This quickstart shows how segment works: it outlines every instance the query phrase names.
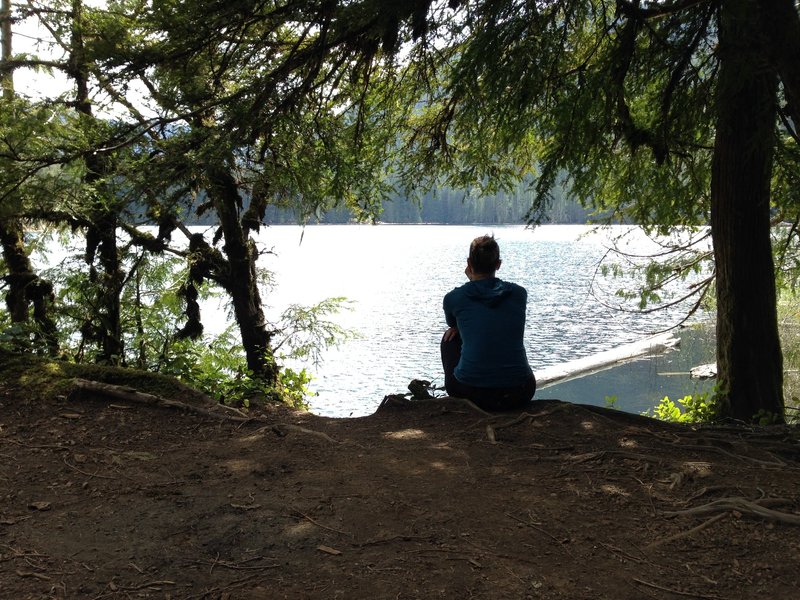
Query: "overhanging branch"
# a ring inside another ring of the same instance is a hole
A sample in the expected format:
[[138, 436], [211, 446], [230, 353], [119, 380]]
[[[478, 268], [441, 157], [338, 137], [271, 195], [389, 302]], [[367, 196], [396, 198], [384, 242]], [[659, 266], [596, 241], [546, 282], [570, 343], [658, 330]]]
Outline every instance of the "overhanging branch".
[[628, 0], [617, 0], [617, 5], [622, 13], [642, 19], [652, 19], [664, 17], [676, 14], [702, 4], [710, 4], [716, 2], [713, 0], [678, 0], [671, 3], [643, 8]]

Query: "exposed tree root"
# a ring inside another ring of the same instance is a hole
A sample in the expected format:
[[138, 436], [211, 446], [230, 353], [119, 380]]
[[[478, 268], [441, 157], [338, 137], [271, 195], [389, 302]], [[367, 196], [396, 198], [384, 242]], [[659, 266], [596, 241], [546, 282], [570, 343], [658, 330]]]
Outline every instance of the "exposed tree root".
[[[326, 434], [289, 423], [274, 423], [260, 416], [249, 416], [236, 409], [219, 405], [219, 407], [230, 409], [234, 414], [219, 413], [209, 408], [193, 405], [151, 394], [141, 392], [132, 388], [94, 381], [79, 379], [73, 379], [73, 386], [76, 390], [87, 391], [125, 401], [159, 407], [176, 409], [220, 420], [244, 423], [269, 423], [275, 433], [282, 436], [286, 430], [313, 436], [331, 443], [337, 444], [341, 443]], [[210, 406], [218, 407], [209, 399]]]
[[[663, 513], [668, 516], [695, 516], [724, 513], [731, 511], [736, 511], [740, 513], [763, 518], [791, 525], [800, 525], [800, 515], [775, 511], [757, 502], [767, 502], [767, 499], [755, 502], [743, 498], [733, 497], [714, 501], [707, 504], [679, 511], [670, 511]], [[785, 500], [777, 500], [773, 499], [772, 503], [789, 503]]]
[[681, 532], [653, 542], [647, 545], [644, 549], [652, 549], [674, 541], [692, 536], [692, 535], [705, 529], [714, 523], [729, 515], [725, 512], [716, 515], [699, 525], [686, 531]]
[[790, 468], [790, 465], [771, 454], [772, 460], [763, 460], [740, 454], [730, 452], [717, 446], [700, 444], [692, 445], [681, 444], [682, 449], [692, 449], [716, 452], [744, 462], [750, 462], [764, 467], [783, 468]]
[[[139, 391], [133, 388], [100, 382], [75, 378], [71, 384], [75, 390], [92, 392], [120, 400], [153, 406], [177, 409], [222, 420], [245, 421], [252, 420], [246, 416], [233, 416], [216, 412], [210, 409]], [[209, 405], [214, 405], [210, 398]]]

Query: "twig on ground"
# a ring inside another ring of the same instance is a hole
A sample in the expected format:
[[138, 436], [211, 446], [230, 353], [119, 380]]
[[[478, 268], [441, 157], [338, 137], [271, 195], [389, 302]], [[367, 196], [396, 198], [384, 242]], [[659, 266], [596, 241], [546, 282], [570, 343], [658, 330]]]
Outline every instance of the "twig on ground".
[[210, 573], [213, 568], [217, 566], [226, 568], [231, 570], [244, 571], [266, 570], [280, 567], [280, 564], [256, 565], [246, 565], [231, 563], [224, 561], [219, 561], [218, 556], [212, 561], [207, 561], [212, 563]]
[[638, 564], [644, 561], [619, 548], [610, 544], [601, 542], [599, 545], [610, 552], [616, 554], [622, 558], [629, 560]]
[[721, 600], [721, 596], [717, 596], [683, 591], [665, 587], [636, 578], [633, 578], [633, 581], [640, 584], [654, 589], [672, 594], [683, 596], [706, 599], [709, 600]]
[[348, 532], [336, 529], [322, 524], [317, 521], [308, 515], [296, 508], [293, 508], [294, 512], [301, 516], [313, 524], [323, 529], [343, 535], [350, 537], [353, 537], [353, 534]]
[[644, 547], [647, 549], [652, 549], [677, 540], [689, 537], [694, 534], [705, 529], [714, 523], [729, 515], [725, 512], [712, 517], [703, 523], [693, 528], [667, 537], [653, 542]]
[[217, 405], [220, 409], [227, 410], [246, 420], [250, 420], [252, 417], [248, 415], [236, 407], [230, 406], [221, 403]]
[[[704, 487], [684, 501], [681, 501], [680, 504], [686, 505], [693, 501], [706, 495], [710, 494], [714, 492], [725, 491], [730, 490], [730, 486], [719, 485], [715, 486], [710, 486]], [[738, 490], [741, 494], [741, 489]]]
[[288, 430], [306, 434], [314, 436], [334, 444], [338, 444], [342, 443], [323, 432], [316, 431], [292, 424], [278, 424], [279, 427], [283, 427]]
[[602, 450], [604, 451], [591, 452], [570, 456], [566, 458], [575, 464], [601, 459], [607, 456], [617, 456], [622, 458], [639, 462], [651, 462], [659, 464], [664, 460], [660, 457], [622, 450]]
[[53, 579], [45, 574], [34, 572], [16, 570], [15, 574], [20, 577], [28, 577], [38, 579], [44, 581], [50, 581]]
[[55, 444], [51, 445], [44, 444], [40, 445], [31, 444], [27, 444], [15, 439], [9, 438], [7, 441], [20, 446], [31, 449], [43, 449], [66, 450], [70, 450], [69, 446]]
[[66, 458], [63, 459], [63, 463], [70, 468], [79, 473], [88, 477], [92, 478], [97, 477], [95, 478], [110, 479], [116, 479], [116, 477], [105, 475], [101, 475], [97, 473], [89, 473], [80, 469], [69, 463]]
[[504, 513], [509, 517], [520, 523], [537, 531], [549, 537], [557, 543], [558, 547], [562, 549], [566, 554], [572, 557], [572, 553], [564, 546], [563, 542], [548, 532], [532, 522], [532, 520], [526, 521], [510, 513]]
[[432, 541], [437, 538], [435, 536], [429, 535], [409, 535], [399, 534], [388, 537], [380, 538], [352, 544], [357, 547], [362, 547], [385, 544], [397, 541], [401, 541], [405, 542], [412, 541]]
[[218, 598], [226, 596], [226, 592], [242, 587], [258, 577], [259, 577], [259, 573], [254, 573], [234, 582], [231, 584], [224, 587], [216, 587], [188, 597], [190, 599], [201, 599], [209, 597]]
[[143, 590], [149, 588], [164, 586], [169, 585], [176, 585], [176, 581], [166, 580], [159, 580], [157, 581], [153, 581], [133, 586], [118, 586], [121, 591], [136, 591]]

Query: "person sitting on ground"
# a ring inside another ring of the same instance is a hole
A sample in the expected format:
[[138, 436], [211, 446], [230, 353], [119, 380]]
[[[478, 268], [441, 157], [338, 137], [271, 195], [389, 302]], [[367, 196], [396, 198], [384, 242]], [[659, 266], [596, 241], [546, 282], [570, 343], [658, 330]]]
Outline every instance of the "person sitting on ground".
[[493, 236], [485, 235], [472, 240], [465, 274], [470, 281], [444, 295], [443, 305], [447, 326], [440, 345], [445, 378], [445, 389], [450, 396], [468, 399], [484, 410], [491, 411], [513, 410], [531, 401], [536, 391], [536, 380], [528, 362], [523, 341], [526, 315], [527, 292], [525, 288], [517, 284], [500, 280], [495, 275], [501, 264], [499, 246]]

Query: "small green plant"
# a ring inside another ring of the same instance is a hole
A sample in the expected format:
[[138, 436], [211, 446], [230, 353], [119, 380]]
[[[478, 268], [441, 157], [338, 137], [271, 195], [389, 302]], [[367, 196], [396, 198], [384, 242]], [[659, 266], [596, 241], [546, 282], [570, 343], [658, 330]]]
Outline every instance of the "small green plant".
[[605, 400], [605, 404], [607, 408], [616, 409], [616, 404], [619, 398], [615, 395], [606, 395], [604, 399]]
[[753, 421], [757, 423], [762, 426], [770, 425], [782, 422], [780, 416], [772, 412], [761, 409], [753, 416]]
[[717, 417], [718, 410], [715, 393], [707, 392], [695, 395], [687, 395], [677, 400], [677, 404], [666, 395], [654, 409], [654, 416], [662, 421], [688, 423], [696, 423], [713, 421]]
[[279, 402], [300, 410], [307, 410], [308, 386], [312, 379], [311, 373], [299, 363], [319, 364], [323, 350], [337, 345], [354, 336], [352, 332], [341, 327], [326, 317], [348, 306], [344, 298], [332, 298], [308, 307], [293, 305], [282, 315], [280, 323], [274, 330], [276, 341], [273, 354], [266, 358], [278, 364], [278, 381], [271, 384], [252, 376], [248, 368], [233, 324], [217, 335], [200, 343], [184, 339], [173, 339], [162, 349], [158, 370], [176, 377], [228, 405], [247, 407], [254, 403]]
[[280, 371], [279, 378], [280, 390], [282, 393], [282, 398], [285, 403], [294, 408], [306, 410], [308, 407], [306, 400], [309, 393], [308, 386], [312, 379], [311, 374], [304, 368], [298, 371], [285, 367]]
[[[799, 419], [797, 411], [800, 407], [800, 299], [794, 287], [785, 287], [781, 292], [778, 304], [779, 329], [780, 333], [783, 358], [784, 376], [784, 396], [786, 404], [786, 417], [789, 422], [795, 422]], [[790, 282], [795, 286], [797, 282]]]

